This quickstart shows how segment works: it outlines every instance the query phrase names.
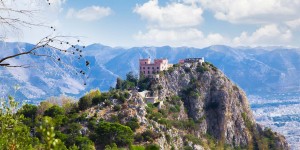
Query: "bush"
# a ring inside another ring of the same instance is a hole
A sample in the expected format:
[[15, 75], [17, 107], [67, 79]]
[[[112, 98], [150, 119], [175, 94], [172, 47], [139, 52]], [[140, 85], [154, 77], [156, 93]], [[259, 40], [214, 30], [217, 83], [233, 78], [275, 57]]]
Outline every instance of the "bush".
[[116, 105], [113, 107], [114, 111], [118, 111], [121, 110], [121, 106], [120, 105]]
[[144, 141], [144, 138], [142, 134], [141, 133], [137, 133], [134, 137], [134, 139], [136, 142], [140, 142]]
[[155, 144], [149, 144], [151, 145], [147, 145], [145, 150], [160, 150], [160, 149], [159, 145]]
[[62, 108], [56, 105], [55, 105], [51, 107], [44, 112], [44, 116], [48, 116], [53, 118], [59, 115], [64, 115], [65, 114], [65, 110]]
[[33, 120], [34, 120], [37, 114], [37, 111], [38, 107], [34, 105], [29, 104], [25, 104], [21, 109], [19, 109], [17, 114], [19, 115], [21, 114], [25, 116], [23, 117], [30, 118]]
[[104, 101], [102, 98], [102, 96], [97, 96], [93, 98], [92, 101], [92, 105], [96, 105]]
[[202, 143], [200, 139], [191, 134], [188, 134], [184, 136], [185, 140], [192, 142], [193, 144], [202, 145]]
[[84, 96], [80, 98], [78, 104], [78, 106], [80, 110], [84, 110], [88, 108], [92, 105], [92, 100], [87, 97], [88, 96]]
[[91, 91], [87, 94], [85, 96], [81, 97], [78, 103], [78, 106], [80, 110], [84, 110], [92, 106], [92, 104], [96, 104], [97, 104], [97, 102], [95, 99], [94, 103], [92, 101], [93, 98], [98, 97], [101, 95], [100, 91], [98, 90], [95, 90]]
[[175, 106], [170, 107], [170, 112], [176, 113], [174, 112], [180, 112], [180, 106], [179, 105], [175, 105]]
[[187, 150], [192, 150], [194, 149], [190, 146], [184, 146], [184, 148], [182, 149]]
[[171, 73], [174, 72], [175, 68], [174, 70], [174, 67], [169, 67], [167, 71], [169, 72], [167, 73]]
[[184, 71], [187, 73], [191, 72], [191, 68], [187, 67], [186, 68], [185, 66]]
[[132, 145], [130, 148], [130, 150], [145, 150], [145, 147], [140, 145]]
[[126, 125], [126, 126], [130, 127], [132, 131], [134, 131], [140, 127], [139, 123], [138, 122], [134, 120], [131, 120], [127, 122]]
[[118, 145], [124, 146], [127, 145], [131, 144], [133, 142], [133, 138], [134, 136], [133, 132], [129, 127], [122, 125], [118, 123], [112, 123], [101, 121], [96, 128], [95, 132], [96, 131], [98, 139], [99, 139], [98, 144], [107, 145], [111, 145], [109, 144], [115, 143]]
[[176, 67], [180, 67], [180, 64], [173, 64], [173, 67], [176, 68]]
[[142, 133], [142, 134], [144, 141], [150, 141], [151, 142], [156, 139], [160, 136], [159, 134], [155, 133], [151, 130], [146, 130], [146, 131]]

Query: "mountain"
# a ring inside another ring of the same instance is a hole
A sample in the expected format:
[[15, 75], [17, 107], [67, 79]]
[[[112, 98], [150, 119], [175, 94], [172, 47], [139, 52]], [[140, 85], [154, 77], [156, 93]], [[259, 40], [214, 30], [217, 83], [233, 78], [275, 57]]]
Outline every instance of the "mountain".
[[[127, 125], [133, 129], [135, 137], [133, 142], [137, 145], [147, 146], [149, 143], [158, 145], [161, 150], [178, 149], [192, 149], [196, 150], [211, 149], [273, 149], [288, 150], [289, 146], [286, 141], [285, 137], [262, 126], [256, 123], [244, 92], [213, 65], [208, 63], [185, 63], [168, 69], [167, 71], [159, 72], [159, 79], [150, 79], [140, 80], [138, 85], [147, 85], [148, 92], [124, 89], [125, 90], [116, 89], [103, 93], [93, 97], [93, 92], [80, 99], [79, 106], [87, 116], [88, 120], [93, 120], [97, 122], [103, 121], [113, 123], [117, 122], [123, 125]], [[87, 133], [97, 133], [97, 129], [88, 127]], [[156, 97], [156, 101], [152, 102], [149, 97]], [[110, 139], [104, 135], [103, 140]], [[83, 127], [89, 123], [82, 123]], [[123, 83], [131, 82], [129, 80]], [[99, 143], [99, 150], [101, 146]], [[102, 144], [102, 147], [106, 146]], [[117, 140], [110, 143], [116, 142]]]
[[[26, 68], [1, 68], [0, 85], [2, 97], [8, 94], [14, 95], [14, 92], [17, 99], [24, 100], [42, 100], [50, 96], [57, 96], [61, 94], [65, 94], [77, 97], [92, 89], [98, 88], [102, 91], [106, 91], [114, 85], [118, 76], [124, 78], [127, 72], [132, 71], [138, 74], [138, 60], [141, 58], [168, 58], [171, 63], [177, 63], [179, 59], [191, 57], [205, 57], [205, 60], [212, 63], [225, 73], [231, 80], [237, 84], [249, 94], [254, 95], [259, 95], [300, 92], [300, 50], [296, 48], [272, 47], [266, 47], [248, 48], [246, 47], [236, 48], [220, 45], [216, 45], [201, 49], [188, 47], [179, 47], [175, 48], [167, 46], [161, 47], [135, 47], [127, 49], [123, 48], [114, 48], [99, 44], [93, 44], [86, 47], [83, 53], [84, 59], [89, 60], [91, 63], [88, 73], [88, 79], [83, 79], [71, 74], [68, 69], [59, 69], [51, 60], [29, 56], [10, 60], [18, 63], [19, 61], [36, 63], [38, 67]], [[0, 57], [24, 49], [28, 49], [34, 45], [26, 43], [6, 43], [2, 42], [0, 45]], [[15, 93], [14, 90], [14, 85], [19, 85], [20, 89]], [[75, 60], [70, 59], [70, 62], [76, 66]], [[82, 84], [86, 81], [87, 85]], [[65, 59], [69, 59], [67, 55]]]
[[300, 92], [300, 49], [276, 48], [234, 48], [226, 46], [217, 45], [201, 49], [183, 47], [175, 48], [166, 46], [164, 47], [152, 47], [132, 48], [111, 60], [105, 64], [106, 68], [117, 74], [118, 74], [124, 77], [126, 73], [131, 70], [138, 74], [138, 58], [168, 58], [171, 63], [177, 63], [179, 59], [193, 57], [205, 57], [206, 61], [211, 62], [219, 68], [231, 79], [245, 90], [248, 94], [259, 95], [292, 92]]

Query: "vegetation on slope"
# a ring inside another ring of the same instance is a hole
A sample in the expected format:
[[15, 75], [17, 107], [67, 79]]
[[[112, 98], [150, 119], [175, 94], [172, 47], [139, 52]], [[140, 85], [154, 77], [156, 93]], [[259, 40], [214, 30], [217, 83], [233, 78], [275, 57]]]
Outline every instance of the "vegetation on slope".
[[[235, 148], [225, 144], [208, 133], [199, 136], [198, 131], [206, 117], [204, 116], [198, 119], [193, 118], [188, 115], [189, 109], [184, 103], [188, 97], [198, 97], [202, 95], [195, 89], [199, 86], [196, 79], [192, 80], [190, 85], [181, 90], [181, 94], [168, 96], [163, 101], [163, 107], [160, 103], [146, 104], [144, 108], [145, 112], [144, 116], [137, 115], [138, 111], [142, 111], [138, 105], [143, 105], [138, 103], [133, 91], [138, 90], [142, 91], [146, 89], [152, 91], [159, 90], [163, 87], [157, 87], [153, 86], [154, 82], [148, 78], [143, 78], [139, 79], [132, 73], [128, 73], [126, 80], [118, 79], [116, 87], [107, 92], [102, 93], [98, 90], [91, 91], [76, 101], [66, 97], [52, 98], [40, 103], [38, 106], [26, 104], [17, 110], [18, 105], [11, 96], [6, 100], [1, 100], [8, 103], [2, 103], [0, 115], [0, 122], [1, 126], [0, 131], [0, 149], [50, 149], [57, 149], [84, 150], [97, 149], [114, 150], [119, 149], [142, 150], [160, 150], [159, 141], [165, 140], [165, 144], [169, 145], [171, 149], [193, 149], [195, 145], [199, 145], [207, 149], [230, 149]], [[254, 136], [252, 144], [242, 147], [234, 147], [237, 149], [276, 149], [275, 144], [277, 136], [269, 129], [258, 131], [253, 123], [247, 119], [247, 115], [242, 115], [248, 129]], [[205, 73], [206, 71], [217, 70], [213, 65], [206, 63], [202, 66], [197, 66], [196, 72], [200, 73]], [[173, 71], [177, 68], [183, 66], [175, 65], [167, 71], [160, 73], [162, 76]], [[218, 104], [214, 104], [206, 105], [205, 109], [216, 109]], [[182, 76], [192, 71], [191, 69], [184, 68], [184, 72]], [[136, 117], [144, 117], [146, 122], [142, 119]]]

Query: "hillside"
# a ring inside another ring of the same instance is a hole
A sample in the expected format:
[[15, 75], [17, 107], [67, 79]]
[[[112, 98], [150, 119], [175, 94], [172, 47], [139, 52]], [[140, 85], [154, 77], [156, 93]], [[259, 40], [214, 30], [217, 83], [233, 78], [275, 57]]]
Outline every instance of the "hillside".
[[[187, 150], [194, 149], [198, 150], [207, 149], [278, 149], [287, 150], [289, 147], [284, 137], [281, 135], [261, 126], [255, 122], [245, 94], [240, 88], [233, 83], [220, 71], [210, 63], [199, 64], [195, 63], [189, 63], [182, 65], [175, 65], [167, 70], [159, 73], [160, 79], [154, 79], [144, 78], [138, 79], [132, 74], [127, 74], [127, 79], [123, 80], [119, 79], [115, 89], [112, 89], [108, 92], [92, 91], [81, 97], [78, 103], [71, 102], [66, 101], [66, 98], [60, 100], [61, 108], [50, 101], [43, 102], [38, 106], [30, 106], [36, 107], [35, 111], [28, 111], [28, 109], [21, 109], [19, 114], [24, 114], [26, 119], [31, 121], [24, 122], [35, 133], [41, 119], [47, 116], [53, 118], [54, 132], [54, 137], [68, 148], [75, 147], [82, 149], [89, 147], [89, 149], [104, 149], [109, 150], [117, 147], [126, 149], [141, 150], [145, 149], [162, 150], [179, 150], [183, 149]], [[144, 89], [148, 90], [148, 96], [159, 97], [156, 102], [147, 102]], [[141, 91], [131, 90], [138, 86]]]

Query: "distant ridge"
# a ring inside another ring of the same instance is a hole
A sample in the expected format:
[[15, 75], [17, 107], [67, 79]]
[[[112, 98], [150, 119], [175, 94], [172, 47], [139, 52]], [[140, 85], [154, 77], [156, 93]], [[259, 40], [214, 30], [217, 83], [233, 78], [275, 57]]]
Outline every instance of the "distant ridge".
[[[93, 44], [86, 47], [83, 56], [91, 61], [91, 65], [89, 79], [86, 86], [81, 86], [81, 81], [74, 77], [68, 76], [66, 71], [51, 76], [50, 68], [45, 72], [37, 68], [22, 69], [17, 71], [8, 71], [4, 68], [1, 68], [0, 80], [2, 84], [0, 87], [2, 95], [7, 95], [7, 93], [13, 93], [13, 86], [19, 84], [21, 88], [16, 94], [19, 99], [27, 99], [46, 98], [49, 96], [64, 94], [71, 95], [77, 97], [82, 94], [91, 89], [99, 88], [100, 90], [105, 91], [115, 84], [116, 75], [124, 78], [127, 72], [132, 71], [138, 74], [138, 58], [167, 58], [172, 63], [177, 63], [179, 59], [190, 57], [205, 57], [206, 60], [212, 63], [222, 71], [232, 80], [245, 90], [247, 94], [258, 95], [272, 94], [290, 92], [300, 92], [300, 52], [299, 48], [281, 47], [258, 47], [254, 48], [240, 47], [235, 48], [222, 45], [215, 45], [201, 49], [189, 47], [172, 47], [168, 46], [158, 47], [134, 47], [129, 49], [116, 47], [114, 48], [100, 44]], [[6, 43], [0, 42], [0, 57], [7, 53], [16, 50], [17, 47], [28, 49], [33, 44], [16, 42], [10, 43]], [[39, 63], [49, 64], [49, 62], [43, 60], [26, 57], [24, 61], [35, 61]], [[28, 80], [21, 80], [26, 78]]]

